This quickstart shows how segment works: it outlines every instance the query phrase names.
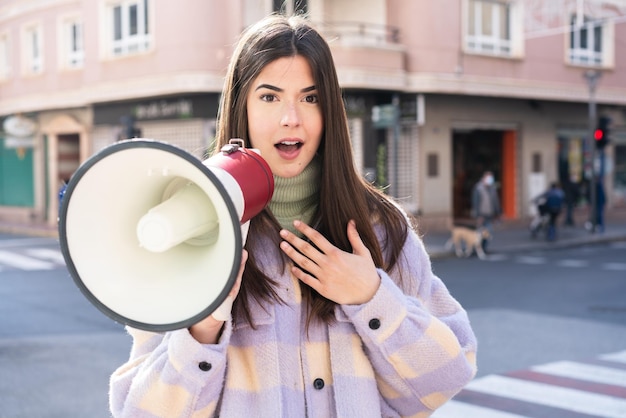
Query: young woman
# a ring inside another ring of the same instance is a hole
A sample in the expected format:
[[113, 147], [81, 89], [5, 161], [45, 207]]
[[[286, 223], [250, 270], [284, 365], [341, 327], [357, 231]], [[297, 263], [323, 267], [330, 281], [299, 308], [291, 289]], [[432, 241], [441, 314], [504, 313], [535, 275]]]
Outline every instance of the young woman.
[[330, 48], [320, 35], [303, 18], [271, 16], [245, 31], [235, 51], [227, 75], [218, 118], [217, 150], [231, 138], [243, 138], [247, 146], [259, 149], [275, 176], [275, 191], [270, 206], [252, 220], [237, 284], [230, 294], [235, 298], [230, 321], [209, 317], [187, 329], [160, 334], [128, 329], [134, 340], [129, 362], [118, 369], [111, 378], [110, 406], [114, 417], [371, 417], [426, 416], [457, 393], [474, 375], [476, 342], [466, 313], [433, 272], [423, 244], [400, 208], [359, 176], [353, 161], [344, 107]]

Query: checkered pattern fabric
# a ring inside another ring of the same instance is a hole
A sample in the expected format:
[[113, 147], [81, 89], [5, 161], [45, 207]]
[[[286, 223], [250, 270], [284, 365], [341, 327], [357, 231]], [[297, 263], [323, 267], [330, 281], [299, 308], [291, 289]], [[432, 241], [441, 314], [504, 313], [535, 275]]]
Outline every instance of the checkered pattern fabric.
[[286, 303], [264, 307], [251, 303], [256, 330], [241, 321], [228, 322], [217, 345], [201, 345], [185, 329], [161, 334], [129, 329], [133, 342], [129, 361], [112, 375], [110, 385], [110, 406], [114, 417], [291, 417], [426, 417], [453, 396], [472, 379], [476, 371], [476, 341], [465, 311], [449, 293], [442, 281], [433, 274], [429, 258], [419, 237], [411, 230], [398, 263], [392, 272], [379, 271], [382, 284], [372, 300], [362, 305], [336, 307], [336, 321], [329, 324], [313, 323], [307, 333], [298, 280], [278, 267], [279, 249], [265, 251], [261, 266], [272, 277], [276, 277], [280, 284], [278, 292]]

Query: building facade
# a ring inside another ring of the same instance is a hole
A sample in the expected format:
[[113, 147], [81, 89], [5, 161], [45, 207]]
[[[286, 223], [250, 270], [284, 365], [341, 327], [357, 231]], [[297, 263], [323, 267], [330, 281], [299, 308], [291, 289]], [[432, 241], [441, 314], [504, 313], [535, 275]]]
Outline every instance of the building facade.
[[[304, 12], [329, 40], [344, 92], [355, 156], [363, 175], [383, 187], [427, 227], [444, 228], [452, 221], [469, 217], [471, 188], [485, 169], [495, 173], [506, 219], [520, 219], [530, 215], [530, 200], [552, 181], [583, 186], [593, 177], [604, 181], [610, 208], [626, 205], [626, 0], [288, 0], [236, 0], [225, 2], [214, 0], [5, 0], [0, 8], [0, 220], [56, 224], [59, 188], [85, 160], [119, 139], [137, 136], [167, 141], [203, 159], [213, 140], [217, 109], [225, 71], [234, 43], [243, 28], [273, 11]], [[593, 116], [611, 118], [611, 143], [600, 152], [591, 138], [594, 127]]]

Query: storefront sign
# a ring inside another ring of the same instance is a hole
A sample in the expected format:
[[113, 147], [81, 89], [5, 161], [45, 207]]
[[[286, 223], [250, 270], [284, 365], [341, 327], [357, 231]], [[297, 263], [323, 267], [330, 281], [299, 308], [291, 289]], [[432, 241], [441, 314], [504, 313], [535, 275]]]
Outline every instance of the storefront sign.
[[6, 134], [4, 144], [5, 148], [30, 148], [34, 147], [34, 136], [37, 130], [37, 126], [34, 120], [18, 115], [7, 117], [3, 124], [3, 129]]
[[174, 101], [162, 100], [157, 100], [144, 104], [140, 104], [136, 105], [133, 112], [136, 120], [172, 119], [189, 118], [193, 116], [193, 104], [191, 100], [185, 99], [179, 99]]
[[179, 97], [167, 97], [155, 98], [148, 100], [118, 103], [106, 103], [94, 105], [94, 125], [106, 124], [113, 125], [119, 125], [121, 116], [132, 116], [136, 122], [201, 118], [214, 119], [217, 114], [219, 94], [205, 94], [203, 95], [194, 95]]

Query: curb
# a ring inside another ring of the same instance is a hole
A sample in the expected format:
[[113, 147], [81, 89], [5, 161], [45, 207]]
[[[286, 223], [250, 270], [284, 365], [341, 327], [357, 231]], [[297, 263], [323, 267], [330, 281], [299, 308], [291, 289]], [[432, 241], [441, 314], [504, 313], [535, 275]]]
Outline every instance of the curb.
[[39, 237], [54, 238], [58, 239], [58, 231], [56, 228], [48, 227], [33, 228], [32, 226], [24, 225], [0, 225], [0, 233], [19, 235]]
[[[626, 241], [626, 234], [609, 234], [603, 233], [601, 234], [591, 235], [584, 237], [572, 238], [550, 242], [540, 241], [510, 245], [504, 245], [492, 251], [492, 254], [503, 253], [511, 253], [521, 251], [546, 250], [570, 248], [591, 244], [596, 244], [622, 241]], [[453, 250], [447, 250], [441, 246], [436, 246], [429, 248], [428, 244], [424, 244], [431, 259], [437, 259], [454, 258], [456, 256]]]

